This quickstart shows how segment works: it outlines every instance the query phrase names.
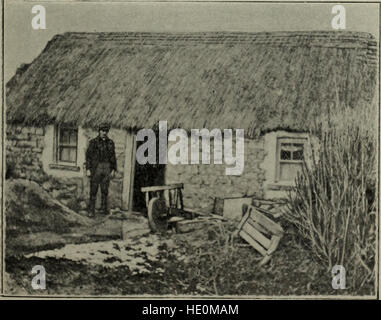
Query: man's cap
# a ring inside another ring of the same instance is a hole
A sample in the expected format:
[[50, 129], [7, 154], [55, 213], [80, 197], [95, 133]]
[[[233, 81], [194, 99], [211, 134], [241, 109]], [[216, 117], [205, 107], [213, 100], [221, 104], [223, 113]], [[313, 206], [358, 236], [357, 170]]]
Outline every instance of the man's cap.
[[109, 124], [105, 123], [103, 123], [99, 125], [99, 130], [108, 131], [110, 130], [110, 128]]

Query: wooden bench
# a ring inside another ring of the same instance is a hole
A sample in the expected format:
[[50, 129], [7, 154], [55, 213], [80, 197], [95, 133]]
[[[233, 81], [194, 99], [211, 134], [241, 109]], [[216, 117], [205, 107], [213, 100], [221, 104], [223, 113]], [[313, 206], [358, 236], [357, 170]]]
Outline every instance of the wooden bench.
[[264, 265], [270, 260], [273, 253], [275, 252], [284, 233], [283, 227], [273, 221], [264, 214], [260, 212], [255, 206], [242, 205], [243, 217], [238, 226], [235, 235], [238, 235], [248, 242], [251, 246], [259, 252], [263, 257], [259, 264], [260, 265]]

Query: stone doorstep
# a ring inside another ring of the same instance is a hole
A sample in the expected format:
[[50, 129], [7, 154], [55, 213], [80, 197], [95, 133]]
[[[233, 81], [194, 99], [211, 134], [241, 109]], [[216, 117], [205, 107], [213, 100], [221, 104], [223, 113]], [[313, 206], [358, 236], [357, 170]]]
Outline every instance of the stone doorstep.
[[124, 217], [125, 215], [125, 220], [122, 221], [122, 239], [124, 240], [140, 236], [143, 236], [151, 232], [150, 227], [149, 229], [148, 219], [143, 216], [143, 214], [138, 214], [129, 212], [125, 212]]

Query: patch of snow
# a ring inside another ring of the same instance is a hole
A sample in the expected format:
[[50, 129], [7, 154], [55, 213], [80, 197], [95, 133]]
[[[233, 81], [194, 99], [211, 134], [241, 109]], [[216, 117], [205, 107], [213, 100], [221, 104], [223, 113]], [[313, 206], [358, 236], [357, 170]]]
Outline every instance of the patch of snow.
[[163, 273], [164, 269], [152, 267], [151, 263], [159, 260], [159, 247], [162, 243], [156, 234], [136, 239], [132, 239], [108, 241], [90, 243], [76, 244], [68, 244], [63, 247], [58, 249], [42, 251], [26, 255], [27, 258], [31, 257], [65, 259], [89, 265], [101, 266], [109, 268], [114, 268], [124, 266], [128, 267], [133, 274], [156, 273]]

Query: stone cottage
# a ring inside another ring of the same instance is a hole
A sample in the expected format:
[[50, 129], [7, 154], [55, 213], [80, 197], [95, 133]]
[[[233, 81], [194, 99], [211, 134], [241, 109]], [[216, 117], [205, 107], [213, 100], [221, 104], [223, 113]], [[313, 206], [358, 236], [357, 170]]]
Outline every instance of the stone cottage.
[[[145, 205], [139, 187], [179, 182], [185, 183], [184, 196], [185, 206], [193, 208], [210, 208], [215, 198], [250, 196], [260, 198], [275, 198], [284, 196], [284, 191], [291, 186], [297, 173], [300, 169], [310, 141], [309, 130], [321, 117], [339, 107], [356, 108], [373, 100], [377, 76], [377, 44], [373, 36], [364, 32], [281, 32], [259, 33], [214, 32], [202, 33], [70, 33], [55, 36], [41, 53], [31, 64], [21, 66], [6, 87], [7, 144], [6, 153], [8, 176], [37, 180], [57, 196], [70, 201], [70, 196], [86, 200], [89, 182], [84, 173], [85, 152], [89, 139], [96, 136], [99, 123], [108, 121], [112, 128], [109, 135], [116, 145], [118, 172], [110, 187], [111, 206], [139, 210]], [[175, 128], [191, 129], [240, 128], [245, 131], [245, 171], [239, 176], [226, 176], [224, 165], [138, 165], [135, 160], [137, 130], [144, 128], [157, 129], [158, 122], [164, 120], [168, 122], [168, 129]]]

